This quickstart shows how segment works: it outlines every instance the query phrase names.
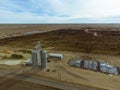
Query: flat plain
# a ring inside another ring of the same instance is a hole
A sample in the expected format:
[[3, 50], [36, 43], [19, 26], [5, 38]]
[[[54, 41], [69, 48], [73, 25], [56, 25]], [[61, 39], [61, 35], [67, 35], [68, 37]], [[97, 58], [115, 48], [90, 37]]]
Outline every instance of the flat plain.
[[[30, 57], [30, 53], [37, 41], [40, 41], [43, 49], [46, 49], [48, 52], [61, 53], [64, 55], [64, 59], [61, 61], [54, 59], [50, 59], [51, 62], [48, 65], [49, 72], [45, 71], [40, 71], [32, 76], [30, 77], [43, 77], [55, 80], [72, 83], [74, 84], [90, 86], [92, 87], [99, 88], [102, 90], [119, 90], [120, 86], [119, 87], [120, 80], [120, 76], [114, 75], [112, 76], [98, 72], [77, 68], [72, 67], [67, 64], [68, 61], [73, 58], [83, 58], [97, 60], [103, 60], [109, 62], [111, 65], [120, 67], [120, 24], [116, 25], [108, 24], [110, 25], [100, 24], [66, 24], [60, 25], [58, 24], [54, 25], [38, 24], [36, 25], [32, 24], [30, 25], [0, 25], [0, 31], [1, 35], [8, 35], [12, 36], [17, 34], [17, 35], [28, 32], [39, 31], [43, 31], [50, 30], [52, 31], [48, 32], [32, 34], [17, 36], [16, 37], [2, 38], [0, 41], [0, 48], [1, 48], [0, 52], [0, 56], [1, 60], [11, 59], [9, 56], [15, 53], [23, 55], [23, 59], [31, 58]], [[1, 72], [5, 70], [8, 71], [13, 70], [20, 67], [21, 66], [14, 66], [0, 65], [0, 70]], [[8, 57], [5, 57], [6, 54]]]

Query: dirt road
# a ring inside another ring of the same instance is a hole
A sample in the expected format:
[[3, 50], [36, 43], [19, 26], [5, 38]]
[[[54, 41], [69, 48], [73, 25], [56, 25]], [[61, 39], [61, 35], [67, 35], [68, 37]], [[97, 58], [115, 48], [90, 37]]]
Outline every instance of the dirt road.
[[53, 30], [47, 30], [35, 31], [27, 32], [18, 34], [10, 35], [11, 36], [7, 35], [3, 37], [0, 35], [0, 39], [8, 38], [17, 37], [28, 35], [31, 35], [43, 33], [54, 31], [56, 30], [57, 29]]
[[[95, 88], [82, 85], [77, 85], [65, 82], [61, 82], [56, 80], [51, 80], [46, 78], [40, 77], [31, 77], [31, 75], [30, 74], [26, 76], [27, 75], [22, 74], [23, 71], [31, 69], [29, 68], [21, 68], [21, 69], [13, 71], [13, 72], [6, 73], [2, 72], [0, 72], [0, 76], [3, 76], [4, 78], [4, 76], [9, 78], [13, 77], [11, 78], [16, 78], [21, 80], [33, 83], [42, 85], [47, 86], [48, 86], [60, 89], [67, 90], [101, 90], [96, 88]], [[14, 83], [13, 84], [14, 86]]]

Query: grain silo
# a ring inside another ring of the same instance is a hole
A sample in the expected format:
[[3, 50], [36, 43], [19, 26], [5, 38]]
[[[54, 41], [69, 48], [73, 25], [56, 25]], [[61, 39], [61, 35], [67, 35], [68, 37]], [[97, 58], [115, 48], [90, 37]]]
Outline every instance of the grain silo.
[[32, 53], [32, 68], [34, 69], [38, 69], [38, 57], [37, 56], [38, 52], [35, 50], [33, 50]]
[[46, 50], [42, 50], [41, 53], [41, 69], [46, 69], [47, 67], [47, 51]]

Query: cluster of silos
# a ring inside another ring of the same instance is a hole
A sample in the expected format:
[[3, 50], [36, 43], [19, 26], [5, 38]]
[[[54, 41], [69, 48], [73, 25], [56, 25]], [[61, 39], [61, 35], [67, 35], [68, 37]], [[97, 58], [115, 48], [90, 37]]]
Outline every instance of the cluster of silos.
[[120, 72], [119, 67], [115, 67], [110, 65], [107, 63], [103, 61], [99, 61], [87, 60], [82, 60], [78, 58], [74, 59], [73, 59], [68, 62], [68, 64], [74, 67], [82, 68], [90, 70], [97, 71], [104, 73], [111, 74], [116, 74], [116, 75], [120, 74]]
[[46, 50], [42, 50], [40, 46], [40, 42], [38, 42], [34, 49], [32, 51], [32, 68], [35, 69], [41, 68], [42, 69], [46, 69], [47, 67], [47, 51]]

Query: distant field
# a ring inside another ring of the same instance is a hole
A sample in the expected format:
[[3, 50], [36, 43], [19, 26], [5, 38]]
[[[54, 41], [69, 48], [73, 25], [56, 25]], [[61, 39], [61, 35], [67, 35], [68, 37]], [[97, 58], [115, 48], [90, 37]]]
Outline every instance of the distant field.
[[120, 31], [120, 25], [118, 24], [0, 24], [0, 34], [17, 34], [30, 31], [45, 30], [61, 29], [66, 28], [70, 28], [68, 27], [72, 28], [70, 27], [82, 28], [80, 27], [84, 28], [82, 27], [87, 28], [118, 28]]
[[[31, 35], [16, 37], [14, 38], [4, 39], [0, 41], [0, 45], [5, 45], [20, 48], [33, 48], [36, 42], [40, 40], [42, 45], [42, 47], [47, 48], [53, 48], [55, 50], [69, 51], [73, 51], [89, 53], [94, 53], [107, 54], [116, 55], [120, 55], [120, 35], [114, 36], [112, 34], [108, 36], [105, 35], [101, 36], [94, 36], [93, 33], [87, 33], [86, 34], [85, 29], [89, 27], [78, 27], [80, 28], [73, 27], [75, 28], [60, 29], [56, 31], [48, 32], [39, 34]], [[103, 29], [100, 30], [107, 30], [111, 29], [107, 27]], [[120, 32], [118, 27], [113, 30], [117, 30], [116, 29]], [[91, 28], [93, 28], [92, 26]], [[104, 34], [104, 31], [103, 32]]]
[[71, 27], [78, 26], [80, 25], [63, 25], [65, 24], [61, 25], [53, 24], [54, 25], [46, 24], [10, 24], [12, 25], [8, 24], [9, 25], [5, 24], [1, 24], [0, 27], [0, 34], [5, 34], [10, 35], [23, 33], [33, 31], [46, 30], [52, 30], [57, 29]]

